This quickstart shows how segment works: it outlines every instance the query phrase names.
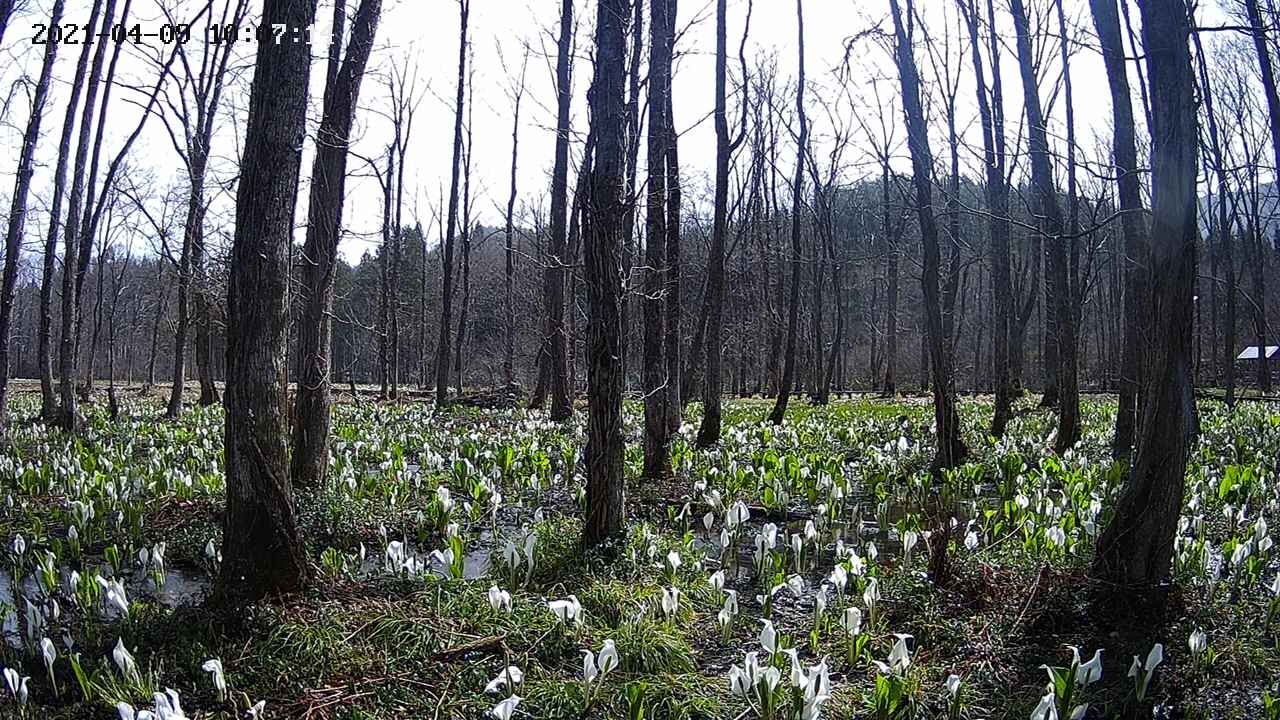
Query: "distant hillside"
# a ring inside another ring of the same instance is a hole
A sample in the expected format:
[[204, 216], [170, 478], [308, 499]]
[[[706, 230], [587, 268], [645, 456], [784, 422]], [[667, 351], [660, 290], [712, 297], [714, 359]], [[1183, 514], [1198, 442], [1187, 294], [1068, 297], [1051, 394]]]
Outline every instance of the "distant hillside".
[[[1260, 203], [1260, 214], [1264, 235], [1274, 241], [1276, 232], [1280, 225], [1280, 193], [1275, 182], [1262, 184], [1259, 190]], [[1202, 234], [1207, 236], [1209, 230], [1210, 212], [1217, 213], [1217, 194], [1212, 196], [1212, 205], [1210, 201], [1210, 196], [1201, 196], [1199, 208], [1199, 222]]]

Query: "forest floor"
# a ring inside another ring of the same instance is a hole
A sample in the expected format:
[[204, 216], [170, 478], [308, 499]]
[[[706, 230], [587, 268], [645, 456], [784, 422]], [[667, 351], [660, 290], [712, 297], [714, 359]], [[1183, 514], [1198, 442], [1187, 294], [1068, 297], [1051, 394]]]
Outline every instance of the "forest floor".
[[[118, 718], [117, 704], [153, 709], [153, 693], [172, 687], [188, 718], [243, 718], [261, 700], [260, 718], [479, 718], [514, 693], [514, 718], [805, 718], [806, 701], [826, 718], [1028, 718], [1045, 693], [1046, 666], [1069, 667], [1074, 645], [1086, 661], [1102, 648], [1101, 680], [1076, 689], [1061, 718], [1087, 702], [1084, 718], [1279, 718], [1280, 570], [1274, 540], [1280, 521], [1280, 406], [1202, 402], [1201, 438], [1191, 461], [1173, 583], [1139, 602], [1121, 601], [1087, 576], [1096, 533], [1105, 523], [1122, 474], [1109, 457], [1114, 400], [1090, 397], [1084, 404], [1085, 438], [1063, 458], [1050, 454], [1053, 415], [1025, 397], [1004, 441], [986, 437], [991, 407], [983, 397], [961, 403], [970, 462], [935, 481], [926, 471], [931, 452], [931, 406], [926, 398], [841, 400], [823, 408], [796, 402], [781, 428], [762, 423], [771, 405], [759, 400], [728, 401], [723, 443], [713, 451], [694, 450], [688, 422], [673, 446], [674, 477], [661, 483], [640, 481], [639, 406], [628, 406], [628, 533], [605, 554], [580, 551], [583, 417], [559, 426], [532, 412], [458, 407], [438, 416], [427, 403], [343, 402], [335, 408], [332, 479], [322, 491], [299, 491], [295, 500], [314, 575], [308, 591], [260, 606], [227, 610], [211, 603], [224, 498], [221, 409], [191, 409], [177, 422], [160, 421], [161, 399], [127, 391], [116, 421], [95, 403], [86, 432], [74, 440], [36, 423], [16, 421], [0, 454], [3, 664], [29, 679], [25, 706], [8, 693], [0, 701], [0, 718]], [[1141, 700], [1129, 671], [1135, 655], [1145, 663], [1155, 642], [1164, 649]], [[585, 683], [584, 650], [599, 655], [610, 640], [620, 665]], [[950, 577], [938, 587], [924, 573], [943, 535], [948, 539]], [[11, 399], [14, 418], [34, 416], [39, 396], [22, 391]], [[763, 680], [735, 694], [728, 678], [734, 665]], [[485, 692], [509, 665], [520, 669], [520, 681]], [[582, 608], [577, 618], [559, 618], [548, 603]], [[227, 690], [217, 690], [210, 660], [220, 661]], [[1206, 633], [1205, 649], [1193, 653], [1188, 641], [1194, 631]], [[955, 705], [945, 683], [952, 673], [961, 679]], [[780, 671], [772, 694], [767, 666]]]

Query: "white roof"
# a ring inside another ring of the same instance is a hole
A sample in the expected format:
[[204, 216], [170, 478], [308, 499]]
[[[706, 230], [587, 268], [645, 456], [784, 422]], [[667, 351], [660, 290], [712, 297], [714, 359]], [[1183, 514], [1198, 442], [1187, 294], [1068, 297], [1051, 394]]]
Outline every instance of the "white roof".
[[[1254, 360], [1259, 359], [1259, 346], [1248, 346], [1235, 358], [1238, 360]], [[1266, 346], [1266, 358], [1273, 358], [1280, 350], [1280, 346]]]

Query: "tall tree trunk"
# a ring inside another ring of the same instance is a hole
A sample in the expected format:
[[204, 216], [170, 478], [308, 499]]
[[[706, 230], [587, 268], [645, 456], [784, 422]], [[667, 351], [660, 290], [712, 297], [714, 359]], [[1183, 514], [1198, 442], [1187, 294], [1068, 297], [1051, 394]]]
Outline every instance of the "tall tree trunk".
[[978, 9], [975, 0], [964, 0], [961, 5], [969, 32], [976, 86], [976, 93], [983, 134], [986, 204], [991, 217], [988, 221], [990, 263], [992, 268], [993, 310], [992, 314], [993, 360], [995, 378], [995, 398], [991, 434], [1001, 439], [1012, 414], [1013, 389], [1010, 371], [1010, 326], [1013, 307], [1010, 257], [1009, 189], [1005, 181], [1007, 162], [1006, 141], [1004, 133], [1003, 88], [1000, 70], [999, 44], [996, 33], [991, 33], [990, 60], [993, 67], [991, 93], [989, 98], [981, 52]]
[[[115, 85], [115, 73], [123, 44], [116, 44], [106, 68], [105, 81], [94, 137], [89, 157], [88, 174], [84, 181], [85, 197], [82, 212], [73, 299], [73, 359], [71, 370], [74, 376], [76, 361], [80, 355], [83, 326], [83, 289], [89, 268], [93, 245], [99, 225], [100, 216], [111, 188], [114, 172], [122, 155], [114, 161], [102, 186], [101, 198], [97, 193], [97, 177], [112, 89]], [[94, 355], [97, 347], [93, 347], [87, 360], [82, 395], [86, 402], [91, 397], [94, 381]], [[118, 24], [127, 25], [132, 0], [125, 0]], [[104, 27], [116, 20], [113, 6], [109, 1]], [[150, 103], [142, 114], [139, 129], [150, 112]], [[163, 83], [168, 68], [161, 69], [159, 82]], [[125, 153], [133, 138], [129, 139], [120, 153]], [[100, 67], [99, 56], [95, 56], [95, 68]], [[75, 417], [74, 413], [64, 421], [70, 423]], [[92, 91], [89, 96], [91, 103], [96, 96]], [[94, 72], [93, 76], [100, 76], [100, 72]], [[74, 385], [74, 378], [67, 383]]]
[[[961, 437], [955, 395], [953, 372], [953, 358], [947, 343], [943, 325], [940, 291], [940, 254], [937, 222], [933, 209], [931, 172], [933, 160], [921, 98], [919, 77], [913, 54], [912, 41], [905, 29], [898, 0], [891, 0], [896, 39], [895, 57], [902, 87], [903, 109], [912, 161], [913, 181], [916, 193], [916, 206], [923, 246], [922, 286], [929, 362], [934, 404], [937, 445], [933, 467], [939, 470], [957, 466], [969, 452]], [[909, 0], [906, 11], [911, 15], [913, 8]]]
[[[96, 49], [87, 79], [86, 99], [82, 110], [72, 177], [72, 185], [68, 200], [68, 213], [65, 225], [61, 308], [62, 312], [59, 351], [59, 370], [60, 426], [67, 432], [75, 431], [78, 424], [78, 412], [74, 393], [77, 323], [79, 312], [76, 284], [78, 257], [85, 178], [94, 110], [107, 43], [99, 43]], [[103, 25], [108, 25], [114, 17], [115, 0], [107, 0]], [[96, 13], [101, 3], [95, 1], [89, 25], [95, 29], [98, 25]]]
[[[825, 374], [821, 379], [821, 384], [817, 399], [820, 404], [826, 404], [829, 400], [834, 376], [836, 372], [838, 363], [842, 358], [845, 330], [845, 306], [842, 265], [835, 246], [834, 220], [830, 215], [833, 211], [830, 198], [825, 203], [825, 211], [829, 216], [823, 220], [826, 224], [825, 243], [827, 250], [827, 258], [832, 267], [832, 289], [835, 301], [835, 326], [830, 350], [825, 366]], [[830, 193], [828, 189], [823, 193]]]
[[192, 270], [194, 274], [194, 290], [193, 301], [196, 324], [195, 355], [200, 390], [199, 403], [205, 407], [219, 403], [219, 396], [214, 377], [212, 349], [213, 340], [212, 319], [212, 305], [209, 300], [209, 279], [205, 259], [204, 234], [202, 230], [193, 240], [192, 253]]
[[[823, 290], [825, 279], [826, 261], [821, 234], [818, 226], [823, 220], [816, 215], [821, 212], [815, 199], [815, 217], [810, 226], [810, 237], [812, 250], [809, 317], [810, 327], [811, 362], [806, 364], [809, 388], [810, 402], [819, 401], [819, 384], [824, 373], [824, 363], [823, 310], [825, 303], [823, 296]], [[815, 197], [820, 191], [815, 182]]]
[[[1274, 66], [1257, 0], [1244, 0], [1246, 12], [1251, 26], [1268, 112], [1268, 124], [1275, 163], [1274, 167], [1280, 169], [1280, 92], [1277, 88]], [[1258, 362], [1260, 387], [1264, 393], [1271, 393], [1271, 376], [1266, 349], [1266, 324], [1265, 315], [1266, 301], [1263, 282], [1264, 268], [1259, 264], [1254, 266], [1257, 309], [1255, 323], [1260, 351]], [[1272, 249], [1280, 252], [1280, 224], [1271, 223], [1273, 232]], [[1262, 243], [1263, 228], [1258, 227], [1258, 263], [1263, 262]], [[1280, 183], [1273, 183], [1273, 193], [1280, 191]]]
[[[227, 369], [225, 462], [227, 495], [219, 592], [230, 603], [301, 589], [307, 578], [307, 564], [294, 513], [285, 423], [289, 263], [301, 153], [298, 139], [304, 135], [310, 67], [310, 47], [299, 43], [259, 43], [257, 52], [237, 198], [228, 295]], [[307, 27], [315, 18], [316, 0], [264, 0], [263, 23]]]
[[291, 471], [294, 482], [303, 487], [323, 487], [327, 477], [332, 396], [332, 315], [337, 254], [341, 231], [350, 135], [365, 67], [370, 56], [381, 11], [381, 0], [360, 0], [346, 49], [338, 61], [343, 33], [339, 15], [345, 16], [345, 0], [335, 2], [335, 20], [327, 78], [309, 196], [307, 229], [304, 242], [299, 295], [303, 305], [301, 321], [298, 325], [297, 382], [293, 415]]
[[[933, 160], [921, 98], [919, 76], [915, 61], [912, 35], [904, 26], [899, 0], [891, 0], [890, 4], [895, 33], [895, 58], [902, 91], [904, 116], [916, 195], [916, 206], [923, 246], [922, 284], [933, 393], [937, 447], [932, 466], [935, 475], [962, 462], [968, 451], [961, 438], [954, 386], [954, 350], [948, 341], [939, 289], [940, 262], [939, 231], [933, 207], [931, 175]], [[948, 577], [947, 554], [951, 530], [948, 524], [950, 516], [940, 497], [932, 499], [934, 506], [929, 513], [933, 527], [930, 543], [929, 576], [935, 584], [944, 585]], [[914, 17], [913, 0], [906, 0], [907, 17]]]
[[393, 223], [392, 211], [394, 188], [391, 178], [395, 171], [395, 155], [393, 146], [387, 146], [387, 167], [383, 191], [382, 245], [378, 260], [379, 319], [378, 326], [378, 374], [380, 389], [379, 396], [383, 399], [391, 398], [391, 293], [389, 267], [391, 263]]
[[628, 15], [627, 0], [599, 0], [596, 22], [597, 44], [595, 75], [590, 101], [598, 148], [591, 172], [590, 199], [585, 211], [585, 263], [589, 312], [588, 366], [589, 401], [586, 456], [587, 476], [583, 545], [589, 548], [622, 534], [625, 515], [623, 464], [624, 444], [622, 409], [621, 306], [623, 299], [620, 273], [622, 248], [625, 238], [627, 201], [624, 195], [624, 148], [625, 26]]
[[791, 281], [787, 335], [782, 374], [777, 398], [768, 420], [775, 425], [780, 425], [783, 421], [795, 378], [797, 334], [798, 334], [801, 272], [801, 221], [800, 216], [803, 199], [805, 151], [808, 143], [808, 124], [804, 106], [805, 82], [803, 0], [796, 0], [797, 11], [799, 68], [796, 105], [799, 125], [796, 166], [793, 184], [790, 233], [791, 243]]
[[1079, 403], [1074, 312], [1071, 304], [1067, 254], [1064, 235], [1064, 223], [1054, 184], [1051, 154], [1033, 66], [1030, 30], [1023, 0], [1010, 0], [1016, 30], [1020, 72], [1022, 79], [1030, 149], [1034, 206], [1041, 217], [1040, 225], [1045, 239], [1049, 244], [1049, 294], [1053, 301], [1046, 309], [1047, 328], [1046, 355], [1053, 358], [1052, 364], [1056, 371], [1056, 378], [1050, 378], [1057, 391], [1058, 421], [1055, 450], [1060, 453], [1073, 446], [1080, 437]]
[[669, 24], [668, 0], [650, 0], [649, 113], [647, 136], [647, 186], [645, 258], [643, 313], [644, 318], [643, 353], [645, 437], [644, 442], [644, 476], [648, 478], [664, 477], [670, 474], [667, 421], [670, 396], [668, 389], [667, 364], [665, 360], [663, 299], [665, 265], [664, 244], [667, 234], [666, 144], [669, 140], [666, 115], [669, 107], [666, 96], [670, 89], [670, 53], [666, 38]]
[[194, 236], [202, 232], [204, 210], [203, 185], [193, 180], [204, 175], [204, 159], [192, 156], [191, 187], [189, 191], [186, 218], [184, 224], [184, 236], [179, 261], [177, 299], [177, 324], [174, 341], [173, 372], [170, 394], [165, 414], [167, 419], [176, 419], [181, 412], [183, 391], [185, 386], [186, 367], [185, 362], [190, 316], [189, 310], [192, 272], [191, 268]]
[[881, 170], [882, 231], [885, 244], [887, 285], [886, 342], [884, 363], [885, 369], [882, 391], [886, 397], [894, 397], [897, 391], [896, 376], [898, 361], [899, 301], [900, 288], [899, 277], [900, 253], [900, 236], [892, 229], [890, 203], [890, 167], [885, 157]]
[[1152, 90], [1152, 219], [1149, 265], [1152, 279], [1151, 312], [1143, 318], [1152, 344], [1146, 350], [1140, 421], [1132, 469], [1117, 501], [1113, 517], [1099, 537], [1093, 570], [1100, 577], [1119, 586], [1152, 586], [1168, 576], [1185, 488], [1186, 463], [1198, 428], [1190, 373], [1197, 206], [1196, 188], [1197, 124], [1193, 73], [1189, 48], [1190, 29], [1184, 0], [1141, 0], [1143, 46]]
[[623, 364], [623, 377], [624, 389], [629, 389], [630, 383], [628, 370], [632, 343], [631, 338], [634, 310], [629, 290], [631, 275], [634, 269], [637, 246], [635, 230], [638, 200], [636, 189], [637, 184], [641, 126], [640, 88], [642, 83], [641, 70], [644, 41], [644, 0], [632, 0], [633, 10], [628, 78], [628, 98], [626, 112], [626, 130], [627, 146], [625, 175], [627, 210], [623, 254], [623, 284], [621, 353]]
[[458, 217], [459, 174], [463, 139], [464, 95], [466, 89], [469, 9], [470, 0], [459, 0], [460, 16], [459, 49], [451, 171], [450, 194], [448, 205], [446, 232], [442, 250], [442, 285], [441, 310], [435, 372], [435, 400], [437, 409], [445, 408], [449, 400], [448, 392], [450, 359], [453, 282], [453, 253]]
[[[32, 98], [31, 110], [23, 137], [5, 239], [3, 276], [0, 282], [0, 430], [4, 429], [8, 420], [7, 404], [10, 367], [11, 324], [15, 297], [17, 273], [25, 231], [28, 198], [34, 171], [34, 160], [40, 134], [40, 129], [59, 43], [50, 41], [45, 48], [40, 74]], [[55, 0], [50, 17], [50, 26], [59, 26], [64, 6], [64, 0]], [[57, 226], [56, 208], [50, 226]]]
[[147, 378], [145, 387], [149, 390], [155, 385], [155, 372], [158, 349], [159, 331], [162, 319], [168, 312], [168, 298], [167, 287], [164, 283], [163, 272], [163, 265], [159, 265], [157, 301], [156, 309], [153, 319], [147, 365]]
[[[210, 301], [209, 273], [206, 265], [204, 232], [202, 223], [198, 231], [192, 238], [191, 263], [194, 290], [193, 299], [196, 330], [195, 345], [195, 358], [200, 388], [199, 404], [205, 407], [219, 403], [219, 394], [214, 380], [213, 357], [213, 311], [215, 304]], [[188, 152], [193, 160], [198, 152], [202, 158], [207, 158], [214, 134], [214, 127], [232, 49], [228, 43], [220, 47], [214, 45], [206, 63], [202, 57], [201, 70], [205, 73], [213, 73], [213, 78], [202, 75], [194, 78], [198, 105], [196, 141]], [[235, 6], [227, 0], [223, 6], [222, 20], [240, 23], [248, 12], [249, 0], [235, 0]], [[193, 184], [203, 185], [205, 180], [203, 172]], [[188, 73], [191, 69], [183, 64]]]
[[568, 223], [568, 180], [569, 160], [572, 51], [573, 43], [573, 0], [562, 0], [556, 71], [557, 101], [557, 127], [551, 191], [550, 228], [544, 273], [545, 332], [551, 401], [549, 417], [556, 421], [566, 420], [573, 414], [568, 385], [568, 353], [565, 326], [565, 276]]
[[666, 390], [668, 397], [666, 404], [668, 441], [678, 430], [682, 422], [681, 377], [682, 279], [681, 254], [682, 194], [678, 154], [678, 136], [674, 122], [672, 81], [677, 4], [677, 0], [667, 0], [666, 34], [665, 97], [667, 108], [665, 115], [667, 140], [665, 145], [666, 165], [667, 217], [665, 227], [665, 285], [663, 293], [665, 317], [664, 334], [664, 359], [666, 363]]
[[1128, 458], [1133, 445], [1138, 409], [1137, 391], [1140, 385], [1140, 367], [1139, 363], [1141, 315], [1145, 306], [1144, 297], [1146, 283], [1140, 277], [1145, 271], [1138, 261], [1146, 254], [1144, 248], [1140, 178], [1138, 172], [1134, 118], [1127, 66], [1116, 0], [1090, 0], [1094, 24], [1099, 38], [1108, 79], [1113, 111], [1113, 157], [1116, 167], [1122, 235], [1124, 281], [1123, 302], [1124, 332], [1119, 393], [1119, 405], [1112, 447], [1115, 458]]
[[[461, 270], [462, 292], [455, 346], [454, 371], [458, 391], [462, 392], [464, 385], [464, 368], [463, 357], [467, 339], [468, 318], [470, 301], [471, 256], [473, 239], [473, 231], [471, 211], [472, 108], [474, 91], [467, 94], [467, 115], [465, 135], [465, 149], [463, 159], [463, 191], [462, 256]], [[473, 88], [474, 63], [468, 78], [468, 85]]]
[[705, 358], [704, 354], [709, 317], [708, 296], [708, 286], [709, 278], [704, 278], [703, 288], [694, 325], [694, 333], [688, 345], [688, 351], [685, 355], [680, 381], [681, 396], [678, 400], [682, 409], [693, 401], [695, 395], [700, 396], [704, 387], [702, 376], [705, 370], [703, 366]]
[[1252, 291], [1254, 298], [1252, 317], [1255, 341], [1259, 351], [1256, 369], [1259, 389], [1264, 394], [1271, 394], [1271, 376], [1266, 348], [1268, 332], [1266, 316], [1266, 248], [1267, 242], [1264, 237], [1264, 222], [1261, 216], [1261, 201], [1253, 203], [1255, 216], [1251, 222], [1248, 236], [1249, 248], [1253, 251], [1250, 263], [1251, 267]]
[[[395, 175], [388, 175], [396, 180], [387, 180], [393, 187], [394, 196], [390, 238], [391, 248], [388, 276], [389, 288], [400, 288], [400, 275], [403, 264], [403, 225], [401, 221], [401, 214], [403, 206], [403, 184], [402, 179], [405, 162], [404, 139], [400, 138], [399, 148], [394, 150], [397, 157]], [[390, 366], [389, 379], [391, 399], [399, 399], [402, 381], [401, 366], [403, 358], [400, 324], [402, 312], [401, 294], [397, 292], [390, 295], [389, 336], [388, 348], [390, 355]]]
[[[60, 221], [63, 197], [65, 190], [67, 164], [71, 154], [71, 146], [75, 125], [76, 113], [86, 80], [86, 72], [93, 45], [85, 43], [77, 63], [62, 127], [50, 209], [50, 222], [44, 250], [41, 289], [38, 353], [38, 362], [40, 366], [42, 401], [42, 417], [50, 421], [60, 418], [59, 396], [55, 395], [52, 347], [52, 308], [57, 247], [64, 228]], [[93, 2], [88, 25], [95, 27], [101, 8], [101, 2]]]
[[520, 116], [520, 108], [525, 88], [525, 76], [528, 60], [528, 51], [526, 50], [521, 69], [520, 77], [513, 96], [512, 147], [510, 177], [510, 191], [506, 208], [504, 233], [505, 241], [504, 303], [503, 308], [506, 337], [504, 347], [503, 367], [504, 385], [511, 386], [514, 382], [514, 337], [516, 332], [514, 308], [514, 214], [517, 197], [517, 180]]

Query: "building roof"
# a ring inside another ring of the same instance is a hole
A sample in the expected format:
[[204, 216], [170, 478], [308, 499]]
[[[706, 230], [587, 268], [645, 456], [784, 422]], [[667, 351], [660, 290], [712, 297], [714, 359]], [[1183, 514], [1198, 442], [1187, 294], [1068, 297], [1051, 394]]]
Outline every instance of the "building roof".
[[[1236, 358], [1238, 360], [1255, 360], [1259, 359], [1259, 346], [1250, 346], [1245, 348]], [[1280, 351], [1280, 346], [1267, 346], [1265, 356], [1267, 359], [1275, 357]]]

